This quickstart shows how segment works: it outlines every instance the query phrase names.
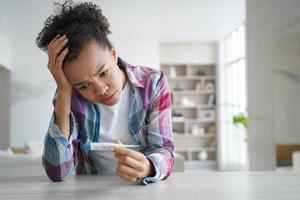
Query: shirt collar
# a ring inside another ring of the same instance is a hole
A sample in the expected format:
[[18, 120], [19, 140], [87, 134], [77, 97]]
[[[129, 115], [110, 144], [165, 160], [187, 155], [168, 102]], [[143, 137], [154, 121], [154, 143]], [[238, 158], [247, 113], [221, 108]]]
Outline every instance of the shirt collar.
[[137, 67], [130, 64], [126, 62], [119, 57], [118, 58], [118, 66], [121, 68], [125, 69], [126, 75], [127, 73], [128, 80], [134, 88], [135, 87], [139, 87], [144, 88], [144, 84], [143, 73], [140, 73], [138, 68]]

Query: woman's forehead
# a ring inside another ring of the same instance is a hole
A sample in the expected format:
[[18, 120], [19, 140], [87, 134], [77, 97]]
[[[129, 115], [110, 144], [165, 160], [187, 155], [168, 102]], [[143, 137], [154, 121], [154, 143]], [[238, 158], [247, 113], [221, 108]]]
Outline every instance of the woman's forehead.
[[96, 71], [99, 66], [101, 66], [107, 62], [110, 58], [109, 51], [100, 47], [96, 42], [90, 44], [81, 51], [76, 59], [67, 63], [66, 64], [66, 70], [72, 72], [74, 71], [78, 73], [80, 72], [83, 73], [92, 73]]
[[94, 42], [90, 42], [84, 49], [83, 48], [80, 52], [77, 59], [75, 61], [77, 60], [81, 65], [85, 64], [89, 65], [93, 65], [97, 64], [101, 62], [106, 62], [106, 61], [109, 57], [109, 51], [101, 46], [96, 42], [92, 41]]

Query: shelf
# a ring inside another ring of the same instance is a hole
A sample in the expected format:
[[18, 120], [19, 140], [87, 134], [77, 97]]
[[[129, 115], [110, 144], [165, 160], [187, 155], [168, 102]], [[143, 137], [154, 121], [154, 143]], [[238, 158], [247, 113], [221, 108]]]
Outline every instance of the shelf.
[[215, 91], [211, 91], [199, 90], [200, 91], [196, 90], [179, 90], [181, 91], [172, 90], [171, 93], [175, 95], [184, 95], [186, 94], [191, 95], [195, 95], [204, 94], [202, 95], [207, 94], [215, 94]]
[[216, 134], [214, 133], [206, 133], [202, 135], [193, 135], [190, 133], [173, 133], [174, 138], [211, 138], [216, 137]]
[[188, 119], [184, 121], [187, 121], [187, 123], [214, 123], [217, 121], [215, 120], [208, 120], [194, 119]]
[[216, 147], [187, 147], [185, 148], [178, 148], [176, 149], [175, 147], [175, 151], [178, 152], [194, 152], [203, 151], [212, 152], [216, 152]]
[[[175, 151], [182, 155], [185, 159], [187, 165], [186, 169], [190, 168], [199, 170], [216, 170], [217, 166], [217, 148], [216, 143], [218, 135], [217, 130], [217, 120], [218, 114], [217, 105], [214, 103], [218, 97], [216, 88], [217, 84], [216, 68], [216, 64], [198, 64], [182, 63], [178, 64], [167, 63], [161, 64], [161, 68], [165, 73], [169, 81], [172, 97], [172, 102], [174, 102], [172, 109], [174, 115], [172, 117], [172, 122], [174, 133]], [[215, 117], [210, 120], [203, 120], [201, 113], [204, 109], [214, 110]], [[202, 151], [206, 151], [208, 160], [203, 161], [199, 160], [199, 153], [202, 154]], [[198, 132], [207, 132], [203, 134], [193, 134], [191, 130], [199, 130]], [[208, 84], [213, 84], [214, 87], [204, 87]]]
[[169, 68], [174, 66], [175, 67], [182, 67], [186, 68], [189, 67], [193, 67], [191, 68], [195, 67], [198, 68], [196, 67], [204, 68], [202, 67], [208, 68], [206, 67], [211, 68], [216, 68], [214, 67], [218, 64], [216, 63], [199, 63], [201, 64], [197, 63], [162, 63], [160, 64], [162, 68]]
[[182, 76], [177, 76], [173, 78], [169, 77], [167, 77], [169, 81], [176, 81], [181, 80], [188, 81], [203, 80], [215, 80], [216, 77], [213, 75], [196, 76], [184, 76], [180, 75]]
[[215, 120], [208, 120], [210, 121], [206, 120], [194, 119], [184, 119], [181, 121], [173, 121], [172, 119], [172, 123], [214, 123], [217, 121]]
[[175, 109], [194, 109], [209, 108], [215, 108], [215, 105], [202, 104], [202, 105], [189, 106], [177, 105], [173, 105], [172, 108]]

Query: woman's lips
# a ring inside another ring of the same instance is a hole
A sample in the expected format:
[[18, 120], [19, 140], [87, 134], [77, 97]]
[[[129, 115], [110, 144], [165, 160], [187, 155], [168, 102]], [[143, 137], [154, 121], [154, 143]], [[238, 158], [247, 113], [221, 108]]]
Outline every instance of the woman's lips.
[[116, 96], [117, 91], [116, 93], [115, 91], [111, 96], [103, 101], [105, 104], [109, 104], [113, 102]]

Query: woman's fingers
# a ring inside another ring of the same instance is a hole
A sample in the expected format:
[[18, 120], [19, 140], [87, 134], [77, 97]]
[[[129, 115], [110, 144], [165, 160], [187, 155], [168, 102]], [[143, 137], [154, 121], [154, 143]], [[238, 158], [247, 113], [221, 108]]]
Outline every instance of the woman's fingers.
[[113, 146], [115, 147], [111, 147], [111, 151], [115, 153], [115, 157], [118, 161], [118, 165], [116, 171], [117, 171], [117, 175], [121, 176], [123, 174], [127, 175], [128, 177], [135, 178], [143, 178], [147, 176], [152, 174], [154, 169], [153, 164], [150, 163], [152, 162], [148, 160], [145, 155], [140, 152], [139, 152], [129, 149], [123, 147], [119, 147]]
[[[143, 160], [141, 159], [145, 156], [143, 155], [142, 155], [138, 152], [125, 148], [124, 147], [124, 151], [115, 151], [115, 158], [119, 160], [118, 161], [135, 169], [139, 171], [143, 171], [143, 167], [140, 164], [139, 160]], [[122, 144], [120, 140], [116, 140], [116, 143], [121, 144]], [[133, 158], [129, 155], [133, 155], [134, 156]], [[140, 154], [141, 155], [136, 155], [136, 154]], [[129, 152], [132, 151], [134, 152]], [[121, 153], [123, 152], [124, 154]]]
[[55, 56], [55, 57], [59, 55], [59, 54], [63, 48], [68, 42], [68, 38], [66, 38], [63, 40], [54, 47], [53, 52], [53, 56]]
[[[64, 45], [66, 44], [65, 38], [66, 40], [66, 36], [64, 36], [66, 35], [55, 38], [51, 41], [53, 43], [48, 45], [48, 51], [49, 59], [52, 59], [56, 57], [63, 47], [61, 47], [61, 45], [65, 46]], [[61, 43], [65, 43], [64, 44], [63, 44]]]
[[136, 181], [136, 178], [129, 176], [128, 175], [123, 173], [119, 171], [118, 170], [116, 174], [120, 177], [126, 181], [132, 182]]
[[48, 66], [49, 69], [54, 70], [51, 68], [54, 68], [56, 66], [57, 60], [61, 53], [63, 53], [64, 52], [61, 52], [62, 48], [67, 44], [68, 40], [66, 37], [62, 36], [63, 37], [55, 38], [51, 41], [53, 42], [50, 46], [49, 44], [48, 55], [49, 59]]
[[122, 155], [124, 156], [128, 156], [133, 158], [138, 161], [144, 161], [145, 157], [142, 153], [135, 151], [124, 147], [120, 147], [114, 146], [110, 148], [112, 149], [112, 151], [116, 154]]
[[51, 50], [54, 50], [57, 46], [59, 44], [68, 37], [65, 36], [67, 35], [62, 35], [64, 36], [59, 36], [57, 39], [56, 37], [50, 47]]
[[59, 36], [60, 38], [60, 35], [57, 35], [57, 36], [53, 38], [49, 44], [48, 43], [47, 49], [49, 49], [56, 40]]
[[56, 66], [61, 68], [62, 66], [63, 61], [65, 57], [69, 51], [67, 47], [65, 50], [61, 52], [61, 54], [57, 57], [56, 62], [55, 66], [56, 64]]
[[57, 44], [61, 42], [62, 40], [63, 42], [64, 36], [57, 36], [59, 37], [55, 37], [48, 46], [47, 48], [49, 57], [51, 57], [55, 54], [53, 54], [54, 52], [55, 47], [56, 49]]
[[140, 176], [140, 173], [130, 167], [125, 165], [121, 163], [118, 163], [116, 170], [118, 174], [119, 171], [119, 173], [124, 174], [128, 176], [136, 179], [137, 178]]
[[128, 156], [124, 156], [119, 154], [115, 154], [116, 159], [121, 163], [126, 165], [134, 169], [139, 172], [143, 172], [144, 168], [143, 165], [140, 164], [140, 162]]
[[48, 48], [48, 68], [52, 74], [56, 82], [58, 87], [61, 88], [72, 89], [72, 87], [66, 78], [62, 69], [63, 63], [64, 60], [69, 51], [67, 47], [63, 50], [62, 50], [66, 45], [68, 43], [68, 39], [65, 34], [64, 36], [56, 36], [50, 43], [47, 48]]

